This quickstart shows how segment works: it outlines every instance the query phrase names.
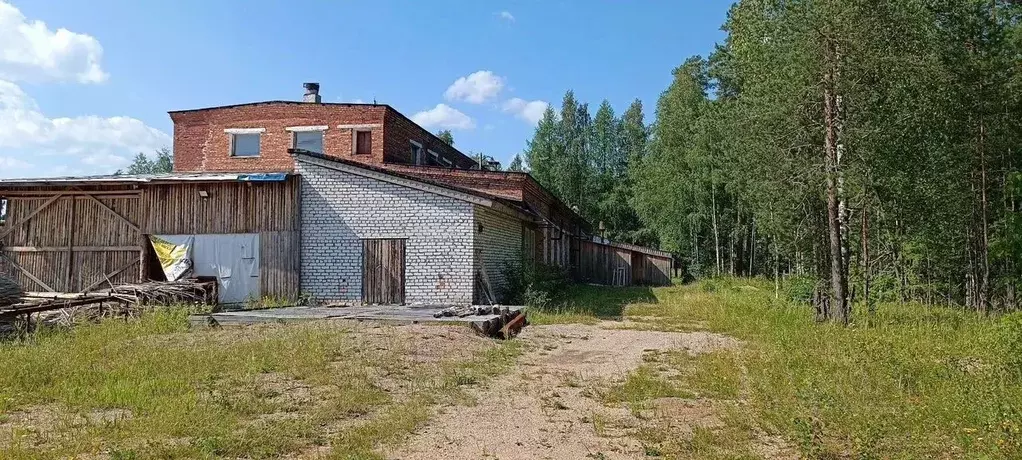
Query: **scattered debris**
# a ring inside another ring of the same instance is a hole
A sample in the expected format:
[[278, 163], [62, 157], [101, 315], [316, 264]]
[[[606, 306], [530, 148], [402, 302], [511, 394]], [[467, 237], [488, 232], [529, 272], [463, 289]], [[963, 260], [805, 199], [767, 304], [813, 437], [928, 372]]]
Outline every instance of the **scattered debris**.
[[19, 301], [23, 294], [22, 290], [15, 280], [0, 276], [0, 307], [14, 304]]
[[136, 309], [142, 305], [185, 303], [215, 303], [216, 295], [216, 281], [186, 279], [169, 282], [155, 281], [133, 284], [125, 284], [98, 291], [77, 293], [29, 292], [22, 293], [19, 299], [7, 304], [0, 302], [0, 319], [8, 319], [24, 315], [61, 309], [77, 308], [87, 306], [117, 305], [127, 310]]

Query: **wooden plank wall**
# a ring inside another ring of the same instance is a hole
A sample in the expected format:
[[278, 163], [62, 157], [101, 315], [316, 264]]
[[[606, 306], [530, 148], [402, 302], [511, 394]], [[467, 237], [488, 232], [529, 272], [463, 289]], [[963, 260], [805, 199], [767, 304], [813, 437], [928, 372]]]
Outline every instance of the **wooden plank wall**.
[[139, 194], [135, 192], [113, 195], [97, 195], [93, 198], [82, 194], [62, 196], [53, 201], [54, 195], [8, 195], [8, 219], [4, 226], [0, 227], [0, 272], [17, 280], [25, 290], [35, 291], [75, 292], [107, 282], [120, 283], [136, 281], [139, 273], [138, 264], [141, 234], [126, 222], [112, 214], [111, 210], [122, 216], [137, 216], [139, 212]]
[[298, 232], [292, 231], [277, 231], [275, 232], [260, 232], [260, 259], [261, 291], [264, 296], [281, 297], [294, 297], [300, 290], [300, 240]]
[[656, 256], [624, 248], [587, 241], [580, 241], [580, 251], [578, 264], [575, 268], [576, 277], [582, 282], [616, 286], [648, 285], [655, 286], [670, 285], [670, 271], [671, 259], [664, 257]]
[[[206, 234], [255, 233], [267, 231], [297, 231], [299, 217], [297, 179], [293, 178], [286, 182], [246, 183], [229, 182], [196, 184], [177, 184], [166, 186], [155, 186], [147, 188], [142, 198], [143, 208], [151, 211], [144, 214], [142, 227], [152, 234]], [[206, 192], [207, 198], [199, 197], [200, 190]]]
[[[141, 186], [112, 185], [83, 187], [73, 190], [68, 187], [40, 187], [0, 190], [0, 196], [8, 198], [8, 214], [6, 222], [0, 226], [0, 272], [17, 280], [25, 290], [46, 291], [42, 284], [59, 292], [75, 292], [107, 285], [106, 278], [115, 284], [138, 281], [141, 275], [139, 264], [142, 246], [148, 244], [143, 234], [201, 234], [260, 233], [262, 293], [275, 296], [298, 296], [300, 271], [298, 179], [293, 177], [284, 182], [247, 183], [235, 182], [157, 184]], [[207, 198], [200, 197], [199, 190], [206, 192]], [[52, 200], [59, 193], [70, 194]]]

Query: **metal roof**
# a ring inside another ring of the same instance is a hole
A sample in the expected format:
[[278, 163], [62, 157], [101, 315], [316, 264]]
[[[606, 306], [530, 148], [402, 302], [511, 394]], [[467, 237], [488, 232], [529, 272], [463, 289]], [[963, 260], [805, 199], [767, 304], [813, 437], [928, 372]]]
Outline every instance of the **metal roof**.
[[179, 182], [228, 182], [232, 181], [247, 182], [278, 182], [286, 180], [289, 173], [281, 172], [271, 173], [177, 173], [130, 175], [126, 174], [118, 175], [106, 175], [66, 177], [0, 179], [0, 186], [42, 186], [64, 184], [101, 184], [105, 183], [118, 184], [160, 183]]

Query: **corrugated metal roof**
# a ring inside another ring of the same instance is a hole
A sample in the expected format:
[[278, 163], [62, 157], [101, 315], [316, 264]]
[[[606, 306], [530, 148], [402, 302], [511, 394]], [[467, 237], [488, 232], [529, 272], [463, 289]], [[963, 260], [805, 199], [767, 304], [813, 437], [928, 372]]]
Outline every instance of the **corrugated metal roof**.
[[254, 182], [277, 182], [286, 180], [288, 173], [282, 172], [272, 173], [178, 173], [131, 175], [107, 175], [64, 177], [32, 178], [0, 179], [0, 186], [41, 186], [59, 184], [84, 184], [117, 183], [123, 184], [138, 183], [183, 182], [212, 182], [231, 181]]

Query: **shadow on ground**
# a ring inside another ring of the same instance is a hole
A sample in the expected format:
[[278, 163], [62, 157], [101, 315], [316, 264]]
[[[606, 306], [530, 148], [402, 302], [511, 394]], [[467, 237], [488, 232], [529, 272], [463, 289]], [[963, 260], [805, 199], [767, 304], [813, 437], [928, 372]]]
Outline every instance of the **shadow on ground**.
[[620, 319], [623, 315], [626, 306], [637, 303], [658, 303], [651, 287], [619, 287], [584, 285], [571, 285], [562, 296], [558, 309], [576, 314], [589, 315], [604, 319]]

